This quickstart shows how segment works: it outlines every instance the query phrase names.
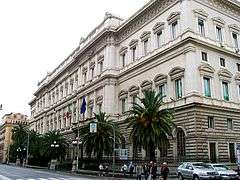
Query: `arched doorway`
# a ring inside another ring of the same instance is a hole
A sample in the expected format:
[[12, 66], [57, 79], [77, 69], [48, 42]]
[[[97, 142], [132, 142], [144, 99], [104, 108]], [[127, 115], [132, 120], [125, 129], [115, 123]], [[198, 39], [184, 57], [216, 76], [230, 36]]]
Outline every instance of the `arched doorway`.
[[181, 158], [185, 157], [186, 153], [186, 140], [185, 133], [182, 128], [177, 128], [177, 155], [180, 159]]

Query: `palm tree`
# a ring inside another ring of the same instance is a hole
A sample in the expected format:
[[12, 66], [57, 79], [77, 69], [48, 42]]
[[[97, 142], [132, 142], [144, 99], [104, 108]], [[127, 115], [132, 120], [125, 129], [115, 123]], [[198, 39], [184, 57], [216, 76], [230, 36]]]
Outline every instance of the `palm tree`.
[[105, 155], [109, 155], [112, 153], [113, 147], [113, 128], [115, 128], [115, 138], [117, 145], [120, 141], [120, 133], [117, 127], [114, 127], [115, 125], [108, 121], [109, 116], [106, 116], [106, 113], [100, 112], [99, 114], [95, 114], [95, 118], [97, 122], [97, 132], [95, 133], [90, 133], [89, 127], [91, 122], [86, 125], [81, 129], [80, 130], [80, 135], [82, 138], [82, 142], [85, 147], [85, 151], [88, 157], [91, 157], [92, 153], [96, 156], [99, 161], [103, 160], [102, 159], [103, 153], [107, 154]]
[[144, 91], [144, 98], [138, 98], [141, 103], [133, 103], [133, 108], [129, 111], [129, 115], [126, 120], [128, 124], [128, 128], [131, 128], [130, 137], [130, 141], [132, 141], [134, 145], [141, 148], [143, 147], [147, 153], [147, 157], [151, 160], [155, 160], [155, 149], [164, 147], [169, 146], [169, 141], [168, 137], [172, 135], [173, 122], [172, 121], [173, 117], [173, 113], [171, 109], [166, 109], [160, 110], [162, 104], [162, 98], [160, 94], [158, 94], [154, 91]]
[[21, 146], [22, 146], [26, 145], [27, 141], [26, 140], [27, 138], [28, 128], [27, 126], [22, 124], [19, 124], [13, 128], [12, 131], [12, 139], [15, 144], [20, 147]]

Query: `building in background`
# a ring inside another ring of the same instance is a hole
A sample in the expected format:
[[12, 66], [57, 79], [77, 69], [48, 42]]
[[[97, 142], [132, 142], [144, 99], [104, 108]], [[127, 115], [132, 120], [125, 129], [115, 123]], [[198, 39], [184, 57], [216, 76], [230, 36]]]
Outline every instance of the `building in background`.
[[128, 139], [129, 132], [123, 122], [126, 116], [125, 112], [130, 109], [137, 96], [142, 97], [145, 90], [152, 89], [165, 96], [163, 107], [175, 108], [174, 121], [177, 126], [174, 130], [170, 148], [163, 147], [156, 151], [158, 159], [166, 157], [173, 160], [192, 160], [229, 161], [234, 162], [236, 155], [236, 147], [240, 140], [240, 55], [239, 51], [240, 43], [240, 3], [235, 0], [152, 0], [125, 21], [107, 12], [103, 22], [97, 26], [63, 62], [39, 82], [38, 89], [34, 94], [34, 99], [29, 103], [31, 107], [31, 128], [40, 133], [44, 133], [54, 130], [59, 130], [67, 136], [74, 136], [73, 132], [77, 119], [83, 119], [78, 115], [82, 99], [85, 95], [87, 103], [87, 109], [86, 118], [91, 118], [94, 112], [104, 111], [118, 123], [124, 133], [125, 139], [122, 146], [128, 148], [128, 158], [144, 158], [146, 154], [143, 149], [135, 149]]
[[8, 158], [11, 142], [12, 144], [12, 130], [16, 125], [21, 124], [28, 125], [29, 123], [27, 116], [20, 113], [12, 113], [4, 115], [2, 119], [3, 123], [0, 127], [0, 162], [2, 163], [6, 163], [9, 157]]

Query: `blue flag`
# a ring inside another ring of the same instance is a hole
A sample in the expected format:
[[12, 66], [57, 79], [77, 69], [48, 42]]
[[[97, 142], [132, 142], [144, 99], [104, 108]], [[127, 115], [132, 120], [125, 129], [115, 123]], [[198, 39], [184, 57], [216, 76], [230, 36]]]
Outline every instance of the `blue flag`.
[[86, 102], [85, 97], [84, 95], [81, 107], [80, 114], [85, 114], [86, 108]]

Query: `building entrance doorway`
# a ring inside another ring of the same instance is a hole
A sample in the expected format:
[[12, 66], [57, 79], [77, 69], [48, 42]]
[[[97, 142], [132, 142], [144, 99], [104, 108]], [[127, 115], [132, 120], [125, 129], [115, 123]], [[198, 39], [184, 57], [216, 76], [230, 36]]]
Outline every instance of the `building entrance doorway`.
[[209, 143], [209, 146], [210, 150], [209, 148], [210, 152], [210, 160], [212, 163], [216, 163], [217, 158], [216, 151], [216, 143]]

